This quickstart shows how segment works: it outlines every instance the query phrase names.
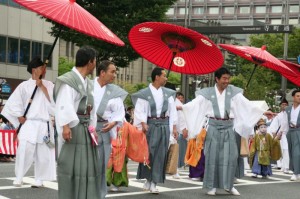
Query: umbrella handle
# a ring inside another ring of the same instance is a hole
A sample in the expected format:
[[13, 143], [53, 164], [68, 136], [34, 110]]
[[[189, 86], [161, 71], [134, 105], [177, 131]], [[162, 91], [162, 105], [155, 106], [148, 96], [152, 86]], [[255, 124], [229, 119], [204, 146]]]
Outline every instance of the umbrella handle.
[[248, 81], [246, 86], [245, 89], [246, 90], [250, 82], [255, 71], [257, 67], [257, 64], [255, 64], [255, 66]]
[[62, 26], [60, 26], [59, 31], [55, 39], [53, 44], [52, 45], [46, 60], [45, 60], [44, 64], [46, 64], [46, 66], [49, 62], [51, 56], [53, 52], [53, 51], [58, 39], [62, 29]]
[[167, 77], [168, 78], [171, 70], [173, 59], [175, 58], [176, 54], [176, 52], [173, 52], [173, 55], [171, 60], [170, 63], [168, 70]]
[[[23, 117], [26, 117], [27, 114], [31, 105], [33, 99], [37, 90], [38, 86], [36, 85], [30, 99], [23, 115]], [[18, 134], [22, 126], [22, 124], [20, 123], [18, 128], [16, 132]], [[40, 74], [39, 79], [42, 79], [42, 75], [41, 76]]]

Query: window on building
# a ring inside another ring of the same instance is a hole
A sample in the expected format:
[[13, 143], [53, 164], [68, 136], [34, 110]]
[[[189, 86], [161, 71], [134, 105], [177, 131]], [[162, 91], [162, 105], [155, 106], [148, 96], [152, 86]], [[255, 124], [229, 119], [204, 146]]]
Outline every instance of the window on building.
[[258, 14], [265, 13], [266, 13], [266, 7], [264, 6], [256, 6], [255, 9], [255, 13], [260, 13]]
[[209, 10], [209, 14], [219, 14], [219, 8], [217, 7], [210, 7]]
[[169, 9], [166, 13], [166, 15], [174, 15], [174, 8], [169, 8]]
[[282, 6], [271, 6], [271, 12], [274, 13], [282, 13]]
[[250, 12], [250, 7], [246, 6], [241, 6], [243, 7], [239, 7], [239, 13], [242, 14], [249, 14]]
[[196, 2], [204, 2], [204, 0], [193, 0]]
[[234, 14], [234, 7], [224, 7], [224, 13], [227, 14]]
[[220, 0], [208, 0], [211, 2], [218, 2]]
[[8, 63], [17, 64], [18, 64], [18, 53], [19, 55], [18, 50], [19, 43], [18, 41], [20, 40], [13, 38], [8, 38]]
[[29, 63], [30, 59], [30, 41], [26, 40], [20, 40], [20, 59], [19, 57], [20, 62], [18, 62], [22, 65], [27, 65]]
[[[49, 55], [50, 51], [52, 46], [48, 44], [43, 44], [43, 60], [45, 61]], [[52, 65], [52, 54], [47, 65], [47, 67], [51, 67]]]
[[257, 19], [257, 21], [264, 23], [267, 21], [264, 19]]
[[297, 19], [289, 19], [289, 24], [294, 25], [299, 24], [299, 20]]
[[180, 15], [185, 15], [185, 9], [187, 13], [188, 11], [188, 9], [183, 8], [179, 8], [178, 12], [179, 12]]
[[17, 3], [16, 3], [12, 0], [8, 0], [9, 7], [10, 6], [15, 7], [19, 7], [21, 6]]
[[290, 5], [290, 8], [289, 9], [290, 13], [298, 13], [299, 11], [299, 6], [297, 5]]
[[41, 57], [42, 51], [42, 44], [38, 42], [32, 42], [32, 50], [31, 48], [32, 59], [36, 57], [37, 56]]
[[282, 20], [280, 19], [271, 19], [270, 22], [270, 24], [275, 25], [281, 25], [282, 24]]
[[204, 14], [204, 8], [202, 7], [194, 7], [193, 9], [193, 13], [196, 14]]
[[4, 4], [7, 5], [8, 4], [8, 0], [0, 0], [0, 4]]
[[2, 36], [0, 36], [0, 62], [6, 62], [6, 37]]

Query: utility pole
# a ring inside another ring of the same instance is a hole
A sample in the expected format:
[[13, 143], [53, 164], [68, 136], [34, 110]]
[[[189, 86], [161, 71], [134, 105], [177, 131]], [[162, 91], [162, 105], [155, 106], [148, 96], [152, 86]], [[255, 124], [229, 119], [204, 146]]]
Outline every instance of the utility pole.
[[[286, 60], [287, 60], [288, 56], [287, 54], [288, 52], [288, 33], [285, 33], [284, 36], [284, 50], [283, 59]], [[286, 0], [285, 3], [285, 23], [284, 23], [286, 26], [289, 25], [289, 0]], [[282, 75], [281, 84], [281, 88], [283, 96], [281, 97], [285, 98], [286, 92], [287, 83], [287, 79], [283, 76]]]

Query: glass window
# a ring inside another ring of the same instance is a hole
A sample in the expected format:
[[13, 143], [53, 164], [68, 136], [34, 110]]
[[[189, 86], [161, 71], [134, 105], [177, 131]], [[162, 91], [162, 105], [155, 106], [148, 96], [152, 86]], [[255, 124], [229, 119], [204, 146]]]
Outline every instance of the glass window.
[[299, 24], [298, 21], [298, 19], [289, 19], [289, 24], [294, 25]]
[[204, 8], [202, 7], [196, 7], [193, 9], [195, 15], [196, 14], [203, 14], [204, 12]]
[[267, 21], [264, 19], [257, 19], [257, 21], [264, 23]]
[[0, 62], [6, 62], [6, 37], [0, 36]]
[[32, 42], [32, 50], [31, 48], [32, 59], [36, 57], [37, 56], [41, 57], [42, 49], [42, 44], [38, 42]]
[[179, 8], [179, 14], [181, 15], [185, 15], [185, 9], [187, 13], [188, 11], [188, 9], [183, 8]]
[[30, 41], [25, 40], [21, 40], [20, 43], [20, 64], [25, 65], [27, 65], [29, 63], [30, 59]]
[[264, 6], [259, 6], [255, 7], [255, 13], [266, 13], [266, 7]]
[[224, 7], [224, 13], [227, 14], [234, 14], [234, 7]]
[[[48, 44], [44, 44], [43, 47], [43, 60], [45, 61], [46, 60], [48, 56], [52, 46]], [[52, 65], [52, 54], [51, 56], [48, 63], [47, 67], [51, 67]]]
[[271, 12], [274, 13], [282, 13], [282, 6], [271, 6]]
[[8, 0], [9, 6], [15, 7], [19, 7], [21, 6], [17, 3], [16, 3], [12, 0]]
[[217, 7], [210, 7], [209, 10], [209, 14], [219, 14], [219, 8]]
[[169, 9], [166, 13], [166, 15], [174, 15], [174, 8], [169, 8]]
[[0, 0], [0, 4], [4, 4], [7, 5], [8, 1], [9, 0]]
[[19, 43], [18, 41], [20, 40], [13, 38], [8, 38], [8, 63], [18, 64], [18, 47]]
[[290, 10], [289, 8], [290, 12], [291, 13], [298, 13], [299, 11], [299, 6], [297, 5], [290, 5]]
[[204, 2], [204, 0], [193, 0], [196, 2]]
[[239, 8], [239, 13], [242, 14], [249, 14], [250, 12], [250, 7], [244, 6]]
[[282, 20], [280, 19], [271, 19], [271, 22], [269, 22], [273, 25], [281, 25], [282, 24]]

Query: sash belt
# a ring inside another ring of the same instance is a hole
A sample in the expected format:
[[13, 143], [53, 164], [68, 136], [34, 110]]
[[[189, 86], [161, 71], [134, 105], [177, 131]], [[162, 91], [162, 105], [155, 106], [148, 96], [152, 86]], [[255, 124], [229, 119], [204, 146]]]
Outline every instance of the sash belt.
[[221, 118], [209, 117], [209, 119], [218, 120], [226, 121], [233, 120], [233, 118], [225, 119], [226, 118]]
[[161, 120], [169, 118], [168, 116], [166, 117], [148, 117], [148, 119], [160, 120], [161, 118]]

